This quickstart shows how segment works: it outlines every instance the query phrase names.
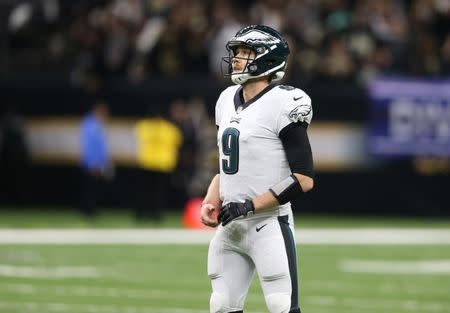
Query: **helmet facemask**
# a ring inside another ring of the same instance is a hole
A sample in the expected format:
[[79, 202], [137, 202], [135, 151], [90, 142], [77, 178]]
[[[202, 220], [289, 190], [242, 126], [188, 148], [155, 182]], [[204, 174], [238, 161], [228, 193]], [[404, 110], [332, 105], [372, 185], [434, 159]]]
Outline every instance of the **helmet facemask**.
[[[230, 42], [225, 46], [228, 52], [228, 56], [222, 58], [222, 74], [226, 77], [230, 77], [232, 81], [236, 84], [242, 84], [251, 78], [255, 78], [252, 75], [258, 67], [254, 62], [255, 58], [256, 60], [257, 52], [253, 48], [240, 42]], [[239, 47], [243, 47], [250, 50], [254, 52], [255, 56], [256, 57], [252, 57], [250, 51], [247, 57], [240, 57], [236, 56]], [[233, 72], [233, 61], [237, 59], [242, 60], [244, 64], [242, 71], [238, 72]], [[225, 66], [225, 71], [223, 70]]]

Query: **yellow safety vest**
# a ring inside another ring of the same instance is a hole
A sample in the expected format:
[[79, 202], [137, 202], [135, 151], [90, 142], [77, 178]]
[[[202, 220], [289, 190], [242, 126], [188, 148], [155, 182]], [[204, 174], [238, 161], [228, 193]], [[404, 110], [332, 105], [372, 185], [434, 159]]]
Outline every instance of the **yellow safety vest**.
[[146, 169], [162, 172], [169, 173], [173, 171], [177, 164], [179, 149], [183, 137], [179, 128], [174, 124], [169, 121], [162, 118], [152, 118], [148, 119], [144, 119], [137, 122], [135, 130], [137, 138], [137, 161], [139, 166]]

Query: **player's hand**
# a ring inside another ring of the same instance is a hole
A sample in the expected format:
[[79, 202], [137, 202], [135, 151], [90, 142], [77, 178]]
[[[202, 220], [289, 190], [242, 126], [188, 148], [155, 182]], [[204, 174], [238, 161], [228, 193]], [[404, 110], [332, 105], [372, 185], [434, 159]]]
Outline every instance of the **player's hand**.
[[222, 223], [222, 227], [226, 225], [233, 220], [240, 217], [245, 217], [253, 214], [255, 210], [253, 202], [251, 200], [247, 200], [243, 203], [235, 202], [231, 202], [222, 207], [219, 213], [218, 217], [218, 221]]
[[208, 203], [204, 203], [201, 207], [201, 221], [204, 225], [212, 227], [216, 227], [219, 223], [217, 219], [217, 214], [218, 209], [213, 206], [214, 205]]

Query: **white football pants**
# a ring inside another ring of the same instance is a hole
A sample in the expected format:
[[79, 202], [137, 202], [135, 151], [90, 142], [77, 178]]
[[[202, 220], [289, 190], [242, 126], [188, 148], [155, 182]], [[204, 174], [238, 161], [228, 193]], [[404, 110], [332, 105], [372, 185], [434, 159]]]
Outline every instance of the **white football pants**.
[[269, 312], [274, 313], [300, 312], [298, 305], [297, 265], [292, 212], [288, 215], [282, 216], [260, 217], [254, 216], [250, 219], [235, 220], [224, 227], [219, 226], [209, 246], [208, 265], [208, 274], [211, 280], [212, 288], [212, 293], [210, 301], [210, 313], [221, 313], [234, 312], [243, 310], [245, 300], [256, 268]]

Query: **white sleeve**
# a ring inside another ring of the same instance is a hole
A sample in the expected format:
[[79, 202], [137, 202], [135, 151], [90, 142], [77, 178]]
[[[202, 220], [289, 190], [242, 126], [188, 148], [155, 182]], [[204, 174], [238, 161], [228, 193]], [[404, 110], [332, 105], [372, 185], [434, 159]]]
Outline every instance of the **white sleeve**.
[[217, 112], [219, 111], [218, 106], [219, 108], [218, 102], [216, 103], [215, 112], [215, 122], [216, 126], [219, 126], [220, 124], [220, 114]]
[[216, 126], [219, 126], [221, 121], [222, 112], [221, 111], [221, 102], [223, 92], [222, 92], [218, 99], [216, 103], [215, 110], [215, 120]]
[[278, 134], [283, 128], [292, 123], [300, 122], [301, 123], [305, 122], [310, 125], [313, 113], [311, 99], [306, 93], [299, 89], [295, 89], [294, 91], [289, 92], [289, 94], [283, 97], [281, 105], [279, 117], [278, 116], [277, 130]]

